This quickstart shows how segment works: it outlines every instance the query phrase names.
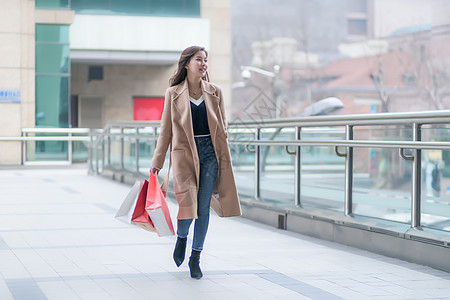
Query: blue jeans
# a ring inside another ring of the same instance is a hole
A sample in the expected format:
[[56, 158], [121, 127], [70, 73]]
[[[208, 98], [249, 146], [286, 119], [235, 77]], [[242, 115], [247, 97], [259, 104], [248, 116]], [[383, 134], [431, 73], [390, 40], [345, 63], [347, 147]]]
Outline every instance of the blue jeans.
[[[198, 217], [195, 221], [194, 230], [194, 235], [192, 249], [200, 251], [203, 250], [203, 246], [208, 228], [210, 212], [210, 203], [214, 187], [218, 173], [218, 164], [211, 138], [209, 136], [205, 137], [195, 137], [195, 141], [198, 153], [200, 164], [200, 170], [199, 187], [197, 199], [197, 209]], [[193, 220], [194, 219], [183, 219], [177, 221], [177, 235], [183, 238], [188, 236], [190, 226]]]

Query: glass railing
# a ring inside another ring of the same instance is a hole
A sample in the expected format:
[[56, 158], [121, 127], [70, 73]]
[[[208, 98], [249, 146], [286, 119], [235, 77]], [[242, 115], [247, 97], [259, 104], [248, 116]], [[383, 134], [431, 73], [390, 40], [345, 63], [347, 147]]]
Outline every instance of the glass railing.
[[27, 165], [69, 165], [73, 163], [87, 163], [89, 160], [89, 155], [92, 142], [98, 134], [102, 131], [98, 129], [74, 128], [23, 128], [21, 137], [0, 137], [0, 141], [21, 143], [22, 147], [22, 164]]
[[[230, 122], [228, 136], [238, 191], [242, 197], [254, 199], [259, 203], [290, 210], [333, 212], [345, 216], [360, 217], [366, 220], [383, 220], [412, 227], [426, 227], [450, 232], [450, 110], [411, 113], [392, 113], [369, 115], [328, 116], [270, 120]], [[131, 173], [147, 178], [153, 153], [159, 132], [159, 122], [112, 122], [95, 141], [92, 155], [91, 171], [99, 173], [105, 168]]]
[[131, 173], [137, 176], [142, 176], [149, 173], [150, 165], [158, 134], [159, 122], [111, 122], [105, 128], [102, 134], [97, 137], [92, 145], [91, 157], [93, 158], [90, 164], [90, 171], [98, 174], [102, 172], [104, 167], [110, 169], [118, 171]]

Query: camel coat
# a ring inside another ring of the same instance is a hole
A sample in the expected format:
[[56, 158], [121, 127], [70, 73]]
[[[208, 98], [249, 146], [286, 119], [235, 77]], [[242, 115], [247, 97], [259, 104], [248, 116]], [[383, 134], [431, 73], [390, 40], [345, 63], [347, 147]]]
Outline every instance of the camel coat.
[[[166, 90], [164, 108], [161, 120], [160, 133], [152, 161], [152, 167], [162, 168], [164, 163], [167, 150], [170, 144], [173, 173], [173, 181], [176, 198], [179, 205], [178, 219], [184, 219], [197, 218], [197, 198], [199, 183], [200, 168], [198, 154], [194, 138], [191, 112], [187, 79], [183, 82]], [[202, 92], [206, 107], [208, 124], [219, 167], [218, 175], [211, 200], [211, 208], [220, 216], [224, 217], [241, 216], [241, 211], [231, 163], [231, 158], [226, 133], [226, 120], [222, 92], [219, 87], [206, 81], [202, 81]]]

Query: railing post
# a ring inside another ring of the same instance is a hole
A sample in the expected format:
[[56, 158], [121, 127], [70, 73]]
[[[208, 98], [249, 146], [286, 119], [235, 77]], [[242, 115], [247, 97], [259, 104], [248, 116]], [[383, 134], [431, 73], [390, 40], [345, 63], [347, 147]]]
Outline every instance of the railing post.
[[[345, 205], [344, 209], [345, 215], [351, 215], [353, 206], [352, 201], [353, 179], [353, 147], [348, 147], [346, 155], [345, 176]], [[348, 141], [353, 140], [353, 125], [346, 125], [346, 140]]]
[[[101, 167], [102, 173], [105, 165], [105, 143], [104, 136], [101, 136], [101, 156], [102, 154], [101, 162], [102, 162]], [[99, 172], [97, 169], [97, 174], [99, 174]]]
[[[421, 149], [413, 149], [413, 158], [412, 181], [411, 206], [411, 227], [415, 228], [421, 226], [421, 159]], [[421, 125], [414, 122], [413, 127], [413, 141], [421, 141]]]
[[123, 170], [124, 168], [124, 129], [121, 125], [120, 130], [120, 169]]
[[[261, 146], [259, 145], [255, 145], [255, 166], [254, 164], [255, 171], [254, 169], [255, 175], [255, 191], [254, 195], [255, 199], [259, 200], [261, 195], [260, 194], [261, 188], [260, 190], [261, 182]], [[261, 132], [261, 128], [257, 127], [256, 129], [255, 136], [255, 140], [258, 142], [260, 139]]]
[[108, 127], [107, 130], [107, 161], [107, 165], [110, 166], [111, 166], [111, 127]]
[[[301, 206], [301, 146], [296, 146], [294, 173], [295, 171], [294, 180], [295, 180], [294, 185], [295, 190], [294, 192], [295, 206]], [[295, 130], [295, 140], [299, 141], [300, 139], [301, 141], [301, 127], [296, 127]]]
[[[27, 159], [27, 141], [25, 140], [23, 140], [22, 143], [23, 150], [21, 151], [23, 151], [22, 156], [22, 165], [24, 165], [26, 163]], [[22, 136], [25, 137], [27, 136], [27, 133], [26, 132], [22, 132]]]
[[91, 132], [90, 131], [89, 136], [90, 140], [89, 141], [88, 153], [89, 171], [90, 174], [94, 172], [93, 163], [93, 157], [94, 145], [93, 136]]
[[[136, 171], [139, 175], [139, 139], [140, 138], [136, 137], [135, 142], [135, 161]], [[138, 137], [139, 133], [139, 127], [136, 127], [136, 134]]]
[[95, 148], [93, 149], [95, 157], [95, 172], [98, 176], [99, 172], [99, 162], [97, 142], [95, 142]]
[[72, 137], [72, 133], [70, 132], [69, 131], [68, 136], [69, 140], [67, 141], [68, 143], [68, 149], [67, 147], [68, 155], [68, 160], [71, 165], [72, 163], [73, 158], [72, 155], [72, 150], [73, 146], [71, 138]]
[[157, 145], [158, 133], [157, 134], [158, 127], [154, 127], [154, 132], [155, 140], [154, 138], [154, 143], [153, 147], [154, 145], [154, 150], [155, 150]]

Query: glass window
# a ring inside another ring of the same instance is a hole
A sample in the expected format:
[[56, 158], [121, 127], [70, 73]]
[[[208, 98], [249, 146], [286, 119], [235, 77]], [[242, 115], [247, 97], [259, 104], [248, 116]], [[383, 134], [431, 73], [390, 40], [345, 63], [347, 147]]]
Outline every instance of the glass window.
[[88, 71], [88, 82], [90, 82], [92, 80], [103, 80], [103, 66], [89, 66]]
[[367, 20], [361, 19], [362, 20], [356, 19], [349, 19], [348, 22], [348, 34], [353, 35], [366, 35], [367, 33]]
[[69, 45], [40, 44], [36, 44], [36, 73], [69, 73]]
[[36, 46], [35, 50], [36, 62], [36, 126], [49, 127], [68, 127], [69, 105], [70, 60], [69, 57], [69, 25], [36, 24]]
[[36, 6], [36, 8], [69, 8], [69, 0], [36, 0], [35, 4]]
[[105, 14], [140, 15], [163, 16], [175, 16], [200, 17], [200, 0], [173, 0], [169, 1], [165, 0], [129, 0], [125, 1], [121, 0], [71, 0], [71, 8], [76, 11], [77, 14]]
[[42, 24], [36, 24], [36, 42], [48, 42], [69, 43], [69, 26], [65, 25]]
[[68, 120], [69, 86], [69, 77], [55, 76], [41, 76], [36, 76], [36, 125], [43, 127], [68, 127]]

